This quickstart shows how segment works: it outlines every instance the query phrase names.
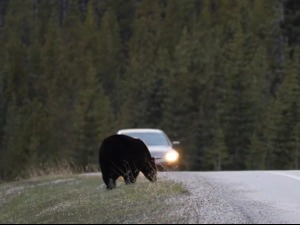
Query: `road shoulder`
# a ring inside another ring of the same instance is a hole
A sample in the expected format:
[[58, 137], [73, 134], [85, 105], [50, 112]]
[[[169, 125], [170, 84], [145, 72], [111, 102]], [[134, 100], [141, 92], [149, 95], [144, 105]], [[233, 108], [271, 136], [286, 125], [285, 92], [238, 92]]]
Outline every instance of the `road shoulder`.
[[182, 223], [204, 223], [235, 224], [268, 224], [272, 223], [281, 224], [285, 224], [285, 221], [281, 221], [277, 216], [277, 210], [271, 206], [259, 201], [254, 201], [248, 198], [248, 192], [242, 190], [237, 186], [232, 187], [232, 185], [217, 180], [210, 176], [209, 173], [191, 172], [166, 172], [161, 175], [163, 178], [182, 183], [190, 191], [190, 195], [184, 198], [178, 199], [179, 205], [180, 207], [174, 210], [177, 215], [181, 215], [183, 219]]

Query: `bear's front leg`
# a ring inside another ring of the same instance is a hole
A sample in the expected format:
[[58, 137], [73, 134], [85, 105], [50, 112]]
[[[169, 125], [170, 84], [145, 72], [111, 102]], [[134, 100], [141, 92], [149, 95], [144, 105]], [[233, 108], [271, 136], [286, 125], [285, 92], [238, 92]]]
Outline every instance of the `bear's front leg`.
[[125, 174], [124, 175], [124, 180], [126, 185], [131, 184], [136, 182], [131, 171], [129, 171]]
[[107, 187], [108, 190], [112, 190], [112, 189], [116, 188], [116, 180], [112, 178], [109, 178], [109, 181]]
[[116, 188], [116, 179], [111, 176], [107, 174], [103, 174], [103, 179], [106, 186], [107, 190], [113, 190], [111, 189]]
[[125, 183], [128, 184], [132, 184], [136, 183], [137, 177], [139, 173], [139, 171], [131, 172], [133, 171], [128, 171], [124, 176]]

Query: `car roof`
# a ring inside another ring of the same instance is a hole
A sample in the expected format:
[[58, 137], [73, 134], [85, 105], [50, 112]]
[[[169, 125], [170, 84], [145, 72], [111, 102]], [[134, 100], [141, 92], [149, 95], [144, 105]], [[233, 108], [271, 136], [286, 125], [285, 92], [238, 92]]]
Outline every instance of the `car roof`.
[[127, 133], [146, 133], [144, 132], [149, 133], [163, 133], [163, 131], [159, 129], [154, 129], [142, 128], [142, 129], [140, 128], [138, 129], [124, 129], [120, 130], [117, 132], [118, 134]]

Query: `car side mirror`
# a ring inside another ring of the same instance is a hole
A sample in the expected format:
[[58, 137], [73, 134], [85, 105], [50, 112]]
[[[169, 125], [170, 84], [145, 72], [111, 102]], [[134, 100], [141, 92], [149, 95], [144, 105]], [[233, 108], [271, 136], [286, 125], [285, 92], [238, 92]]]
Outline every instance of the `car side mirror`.
[[181, 144], [180, 141], [173, 141], [172, 144], [174, 146], [179, 146]]

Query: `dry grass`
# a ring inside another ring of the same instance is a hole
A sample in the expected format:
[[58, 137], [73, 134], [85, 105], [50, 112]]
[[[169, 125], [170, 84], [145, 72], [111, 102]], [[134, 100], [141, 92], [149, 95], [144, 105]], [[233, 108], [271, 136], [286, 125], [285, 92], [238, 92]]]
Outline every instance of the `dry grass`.
[[122, 180], [118, 180], [118, 187], [112, 191], [107, 191], [104, 186], [100, 174], [95, 174], [92, 176], [86, 176], [75, 175], [67, 176], [63, 175], [42, 177], [20, 182], [8, 183], [0, 185], [0, 223], [89, 223], [126, 223], [176, 223], [180, 219], [173, 215], [169, 214], [170, 210], [176, 202], [177, 197], [183, 196], [188, 192], [179, 184], [160, 180], [154, 184], [149, 182], [141, 176], [140, 176], [136, 185], [127, 185], [123, 184]]
[[43, 165], [38, 168], [34, 167], [32, 167], [27, 170], [26, 177], [30, 179], [35, 178], [49, 176], [54, 176], [58, 174], [63, 175], [70, 175], [74, 174], [75, 170], [72, 167], [68, 162], [57, 162], [55, 163], [47, 164]]
[[62, 160], [56, 160], [56, 161], [48, 163], [46, 163], [38, 165], [31, 166], [19, 173], [13, 173], [15, 174], [19, 174], [14, 176], [12, 175], [8, 178], [2, 180], [0, 175], [0, 184], [11, 181], [21, 181], [31, 179], [37, 179], [41, 177], [52, 176], [69, 176], [77, 174], [80, 174], [88, 172], [98, 172], [99, 170], [99, 165], [94, 165], [96, 164], [85, 166], [87, 167], [80, 167], [73, 165], [70, 163], [66, 161]]

